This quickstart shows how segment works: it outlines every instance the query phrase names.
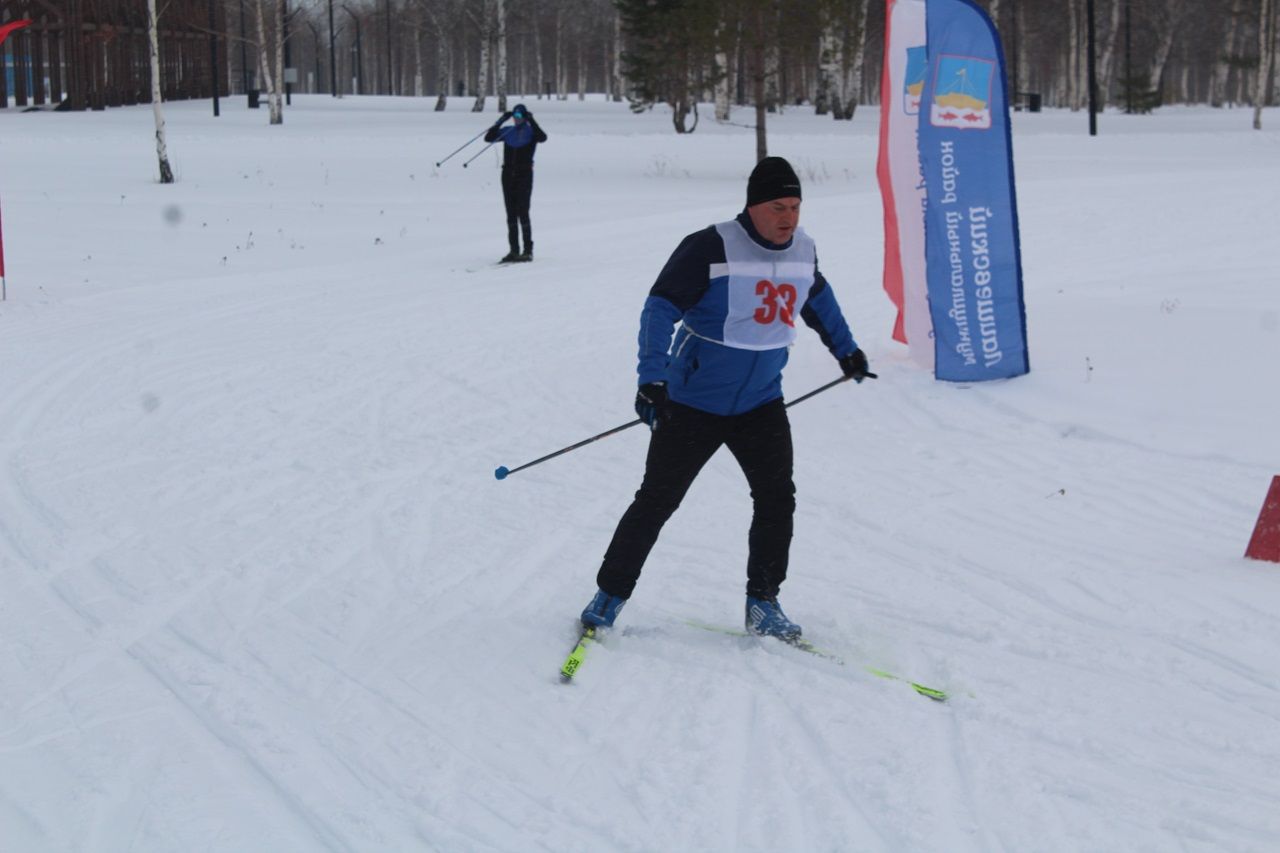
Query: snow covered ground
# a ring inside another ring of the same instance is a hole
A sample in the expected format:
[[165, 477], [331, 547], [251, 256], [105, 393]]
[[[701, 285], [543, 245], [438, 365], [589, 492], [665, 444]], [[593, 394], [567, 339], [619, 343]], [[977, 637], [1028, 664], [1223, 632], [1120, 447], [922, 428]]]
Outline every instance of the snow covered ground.
[[[1241, 558], [1280, 453], [1280, 289], [1274, 263], [1280, 112], [1254, 133], [1246, 110], [1166, 109], [1146, 118], [1106, 114], [1091, 139], [1082, 113], [1017, 114], [1014, 120], [1032, 373], [1004, 384], [960, 387], [932, 381], [890, 337], [893, 309], [881, 290], [881, 207], [874, 179], [876, 111], [839, 124], [798, 109], [770, 118], [770, 152], [791, 158], [805, 182], [804, 223], [879, 381], [838, 387], [793, 409], [800, 511], [784, 605], [811, 638], [851, 662], [843, 667], [786, 648], [694, 629], [685, 619], [740, 625], [750, 501], [729, 455], [715, 457], [662, 537], [619, 627], [568, 687], [555, 678], [613, 527], [638, 484], [647, 436], [635, 428], [499, 482], [492, 475], [631, 419], [637, 315], [655, 274], [682, 235], [738, 212], [755, 152], [751, 131], [704, 120], [694, 135], [676, 136], [664, 109], [641, 115], [605, 101], [528, 102], [551, 137], [540, 149], [534, 198], [535, 264], [495, 267], [506, 246], [495, 150], [433, 165], [488, 123], [459, 100], [437, 115], [430, 99], [295, 97], [282, 128], [237, 100], [167, 105], [175, 186], [157, 185], [149, 107], [80, 114], [0, 112], [0, 190], [10, 299], [0, 305], [0, 849], [16, 851], [732, 851], [1276, 851], [1280, 838], [1280, 566]], [[839, 375], [817, 338], [804, 329], [785, 379], [792, 398]], [[954, 694], [943, 706], [862, 667], [880, 666]]]

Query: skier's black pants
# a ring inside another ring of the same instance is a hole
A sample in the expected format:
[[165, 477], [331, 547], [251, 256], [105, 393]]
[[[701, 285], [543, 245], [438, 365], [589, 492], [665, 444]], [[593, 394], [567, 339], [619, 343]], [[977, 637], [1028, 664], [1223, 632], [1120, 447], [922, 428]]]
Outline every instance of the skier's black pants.
[[773, 599], [786, 576], [795, 505], [792, 438], [784, 401], [780, 398], [744, 414], [726, 416], [715, 415], [674, 403], [669, 404], [670, 418], [652, 432], [642, 485], [619, 523], [597, 576], [598, 587], [610, 594], [629, 599], [649, 553], [666, 521], [675, 512], [699, 471], [721, 445], [727, 446], [745, 473], [753, 502], [747, 569], [747, 595]]
[[509, 244], [512, 252], [519, 252], [518, 227], [523, 233], [525, 250], [528, 251], [532, 248], [531, 225], [529, 214], [533, 181], [533, 173], [531, 168], [504, 166], [500, 175], [507, 220]]

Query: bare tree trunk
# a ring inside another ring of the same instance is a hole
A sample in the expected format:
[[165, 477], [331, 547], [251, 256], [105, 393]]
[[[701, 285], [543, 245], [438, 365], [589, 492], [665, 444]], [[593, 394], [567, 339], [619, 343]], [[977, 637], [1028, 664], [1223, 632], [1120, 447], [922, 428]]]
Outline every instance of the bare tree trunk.
[[489, 11], [490, 7], [490, 0], [481, 0], [479, 25], [480, 35], [480, 50], [477, 83], [475, 100], [472, 107], [472, 112], [483, 112], [485, 107], [489, 85], [490, 46], [491, 38], [491, 28]]
[[1232, 0], [1229, 18], [1224, 29], [1223, 42], [1215, 62], [1211, 78], [1209, 98], [1211, 106], [1222, 107], [1227, 99], [1227, 91], [1231, 68], [1230, 57], [1234, 55], [1241, 20], [1243, 16], [1243, 0]]
[[413, 90], [415, 98], [425, 96], [425, 80], [421, 29], [417, 28], [412, 35], [414, 46], [414, 67]]
[[867, 0], [855, 0], [855, 6], [849, 27], [849, 32], [844, 42], [841, 95], [840, 106], [845, 120], [852, 120], [858, 104], [862, 81], [863, 65], [866, 41], [865, 37], [868, 6]]
[[1025, 11], [1021, 14], [1016, 15], [1015, 23], [1016, 53], [1016, 75], [1018, 79], [1014, 81], [1014, 94], [1015, 100], [1018, 92], [1024, 92], [1028, 90], [1028, 85], [1027, 81], [1029, 78], [1027, 56], [1027, 15]]
[[1066, 57], [1066, 98], [1068, 107], [1074, 111], [1081, 108], [1079, 85], [1079, 70], [1081, 54], [1080, 21], [1080, 16], [1078, 12], [1078, 0], [1068, 0], [1067, 7], [1067, 12], [1069, 20], [1068, 31], [1068, 51]]
[[614, 101], [621, 101], [624, 96], [625, 86], [622, 70], [622, 62], [623, 44], [621, 22], [621, 17], [618, 13], [616, 7], [613, 7], [613, 50], [612, 54], [613, 60], [611, 72], [614, 82]]
[[[731, 113], [731, 105], [732, 73], [729, 61], [729, 54], [722, 44], [715, 55], [716, 68], [719, 75], [715, 87], [715, 117], [717, 121], [728, 121]], [[721, 22], [720, 26], [723, 29], [725, 23]], [[723, 38], [723, 31], [718, 38]]]
[[1259, 62], [1257, 71], [1254, 98], [1253, 129], [1262, 130], [1262, 110], [1266, 103], [1268, 84], [1275, 58], [1276, 44], [1275, 17], [1273, 13], [1273, 0], [1260, 0], [1259, 39]]
[[496, 92], [498, 100], [498, 111], [504, 113], [507, 109], [507, 93], [506, 89], [507, 67], [507, 41], [505, 0], [496, 0], [497, 50]]
[[576, 40], [577, 44], [576, 51], [576, 71], [577, 83], [576, 87], [579, 101], [585, 100], [586, 77], [586, 63], [584, 53], [584, 39], [580, 38]]
[[766, 93], [766, 53], [763, 14], [758, 8], [754, 13], [755, 21], [751, 38], [753, 95], [756, 118], [755, 130], [757, 163], [768, 156], [766, 118], [767, 114]]
[[1178, 29], [1188, 10], [1188, 0], [1161, 0], [1154, 16], [1156, 35], [1156, 44], [1149, 67], [1148, 77], [1152, 90], [1160, 93], [1163, 73]]
[[174, 175], [168, 158], [164, 115], [162, 101], [161, 68], [159, 58], [158, 17], [156, 7], [156, 0], [148, 0], [148, 28], [152, 102], [155, 125], [155, 133], [160, 179], [161, 184], [169, 184], [174, 182]]
[[259, 67], [264, 90], [269, 93], [269, 123], [273, 125], [282, 124], [283, 118], [280, 106], [279, 94], [276, 88], [270, 65], [271, 58], [267, 49], [268, 41], [268, 36], [265, 24], [265, 16], [263, 6], [269, 3], [273, 4], [278, 12], [280, 8], [279, 0], [259, 0], [254, 4], [257, 28]]
[[820, 35], [816, 92], [814, 102], [816, 115], [826, 115], [831, 109], [833, 100], [838, 100], [836, 85], [840, 64], [840, 51], [836, 20], [833, 16], [825, 21]]
[[268, 100], [271, 117], [270, 124], [283, 124], [283, 91], [285, 87], [284, 78], [284, 33], [285, 29], [284, 12], [284, 0], [273, 0], [276, 12], [274, 41], [275, 53], [275, 60], [274, 85], [269, 86], [270, 90]]
[[541, 21], [537, 0], [530, 0], [530, 11], [532, 18], [534, 60], [535, 76], [534, 85], [538, 99], [541, 99], [545, 88], [545, 72], [543, 58], [540, 21]]
[[453, 83], [451, 71], [452, 67], [452, 59], [448, 32], [439, 19], [433, 17], [433, 23], [437, 40], [437, 73], [439, 90], [434, 111], [444, 111], [447, 107], [447, 99]]
[[1104, 40], [1102, 54], [1098, 64], [1098, 83], [1100, 91], [1100, 96], [1104, 105], [1110, 100], [1109, 95], [1112, 88], [1117, 40], [1120, 29], [1120, 19], [1121, 7], [1123, 0], [1111, 0], [1109, 20], [1107, 34]]
[[1269, 95], [1267, 103], [1274, 104], [1276, 93], [1280, 88], [1280, 58], [1277, 54], [1276, 40], [1280, 33], [1280, 4], [1273, 0], [1271, 4], [1272, 34], [1272, 46], [1270, 63], [1272, 67]]
[[568, 87], [567, 64], [565, 60], [565, 10], [557, 3], [555, 23], [555, 55], [554, 59], [556, 96], [556, 100], [566, 100]]

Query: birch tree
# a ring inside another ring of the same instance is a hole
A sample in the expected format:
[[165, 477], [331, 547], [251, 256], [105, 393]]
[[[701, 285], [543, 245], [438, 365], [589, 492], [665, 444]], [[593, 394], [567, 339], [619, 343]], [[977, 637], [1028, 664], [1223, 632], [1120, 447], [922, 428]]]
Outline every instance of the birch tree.
[[418, 7], [422, 15], [425, 28], [433, 36], [436, 47], [436, 72], [438, 92], [434, 111], [444, 111], [447, 107], [447, 98], [453, 86], [453, 57], [451, 36], [456, 16], [456, 7], [453, 0], [419, 0]]
[[867, 0], [829, 0], [822, 6], [815, 103], [815, 114], [822, 115], [830, 111], [835, 120], [850, 120], [860, 99], [868, 6]]
[[161, 65], [159, 59], [158, 15], [155, 0], [148, 0], [148, 25], [151, 91], [155, 128], [156, 147], [159, 167], [160, 183], [169, 184], [174, 182], [174, 175], [168, 158], [164, 114], [162, 103]]
[[853, 0], [853, 7], [849, 18], [843, 47], [841, 88], [839, 92], [838, 104], [833, 104], [833, 116], [838, 119], [849, 120], [853, 118], [862, 86], [862, 77], [866, 39], [866, 23], [869, 5], [867, 0]]
[[[255, 5], [256, 23], [259, 40], [258, 58], [264, 87], [268, 93], [269, 121], [271, 125], [283, 124], [283, 109], [280, 84], [283, 80], [283, 3], [278, 0], [259, 0]], [[268, 51], [268, 32], [266, 28], [264, 6], [274, 7], [274, 36], [272, 40], [273, 50]]]
[[722, 12], [716, 26], [716, 44], [715, 65], [719, 78], [714, 88], [715, 117], [717, 121], [729, 121], [731, 113], [731, 102], [733, 75], [733, 69], [730, 63], [730, 56], [736, 56], [737, 27], [736, 22], [728, 20]]
[[1153, 20], [1155, 33], [1155, 46], [1149, 66], [1148, 77], [1152, 89], [1159, 93], [1165, 68], [1178, 30], [1189, 9], [1188, 0], [1160, 0], [1154, 6]]
[[1211, 76], [1209, 98], [1211, 106], [1220, 107], [1226, 102], [1228, 84], [1232, 67], [1232, 58], [1235, 54], [1237, 38], [1243, 16], [1243, 0], [1233, 0], [1223, 32], [1223, 37]]
[[1102, 40], [1102, 51], [1097, 68], [1098, 84], [1100, 92], [1100, 98], [1103, 104], [1108, 102], [1114, 74], [1116, 46], [1120, 29], [1120, 19], [1121, 7], [1123, 0], [1110, 0], [1106, 34]]
[[478, 16], [472, 15], [478, 26], [480, 37], [479, 45], [480, 49], [476, 97], [472, 107], [472, 112], [484, 112], [489, 83], [490, 47], [492, 39], [492, 19], [490, 15], [491, 0], [480, 0]]
[[1267, 100], [1267, 91], [1276, 52], [1276, 17], [1274, 11], [1274, 0], [1260, 0], [1259, 39], [1259, 58], [1254, 95], [1253, 129], [1258, 130], [1262, 128], [1262, 112]]
[[507, 55], [506, 0], [495, 0], [497, 61], [495, 88], [498, 101], [497, 108], [500, 113], [507, 111]]

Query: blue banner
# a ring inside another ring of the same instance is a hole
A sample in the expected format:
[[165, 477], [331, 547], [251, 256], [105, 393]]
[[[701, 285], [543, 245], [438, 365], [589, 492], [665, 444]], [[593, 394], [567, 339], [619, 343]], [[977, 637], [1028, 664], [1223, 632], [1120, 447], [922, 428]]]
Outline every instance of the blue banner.
[[1013, 377], [1028, 372], [1029, 365], [1005, 68], [998, 35], [986, 14], [972, 0], [927, 0], [927, 65], [918, 117], [920, 162], [926, 188], [925, 247], [928, 297], [935, 344], [935, 374], [938, 379], [964, 382]]

